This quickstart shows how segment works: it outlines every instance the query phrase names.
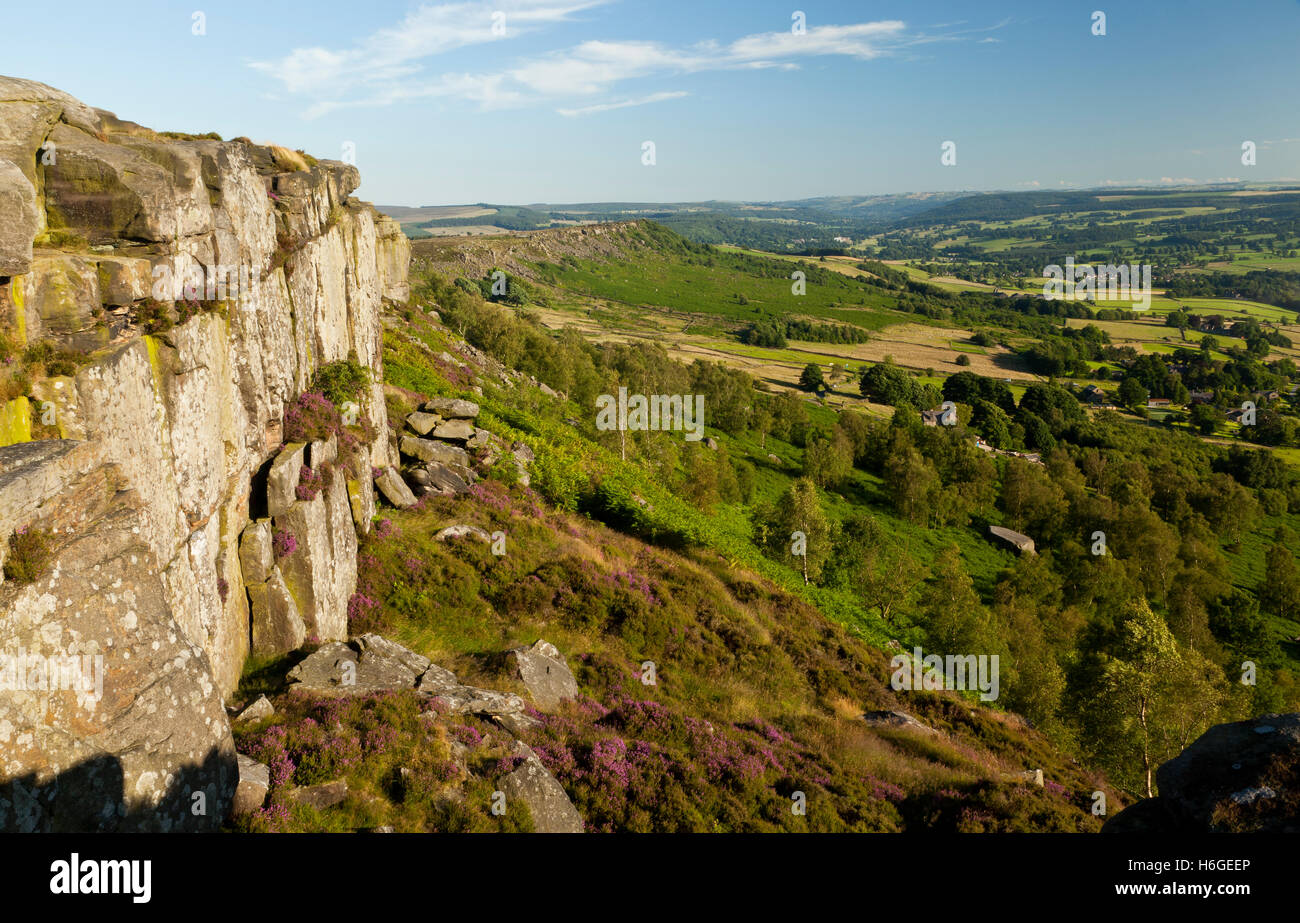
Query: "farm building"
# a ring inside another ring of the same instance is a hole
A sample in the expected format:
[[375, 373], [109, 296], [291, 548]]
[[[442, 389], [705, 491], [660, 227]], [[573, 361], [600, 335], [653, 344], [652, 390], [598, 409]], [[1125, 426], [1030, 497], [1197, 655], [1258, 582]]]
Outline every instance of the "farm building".
[[1097, 386], [1090, 384], [1083, 389], [1081, 393], [1081, 398], [1084, 402], [1097, 405], [1106, 404], [1110, 402], [1105, 391]]

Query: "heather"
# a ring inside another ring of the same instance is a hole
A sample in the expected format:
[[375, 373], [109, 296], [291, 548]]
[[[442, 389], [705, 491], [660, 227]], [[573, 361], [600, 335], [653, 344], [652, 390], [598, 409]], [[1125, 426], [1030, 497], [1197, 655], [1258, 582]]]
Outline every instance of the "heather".
[[[486, 480], [464, 498], [428, 498], [417, 511], [388, 511], [362, 543], [360, 583], [350, 605], [351, 633], [377, 630], [434, 658], [468, 682], [511, 689], [498, 652], [544, 635], [566, 651], [584, 695], [551, 714], [530, 711], [544, 726], [521, 735], [569, 794], [591, 831], [896, 831], [935, 825], [945, 829], [1096, 830], [1089, 794], [1104, 784], [1061, 758], [1050, 745], [1011, 717], [988, 714], [949, 694], [917, 693], [905, 706], [944, 734], [941, 739], [863, 725], [858, 716], [865, 710], [902, 707], [885, 684], [886, 658], [795, 598], [754, 575], [734, 571], [718, 556], [655, 548], [580, 516], [554, 509], [530, 491]], [[454, 521], [508, 533], [508, 553], [498, 557], [480, 541], [439, 542], [432, 534]], [[478, 719], [456, 719], [450, 738], [465, 744], [500, 731]], [[1044, 767], [1055, 788], [1041, 790], [1013, 778], [1029, 764]], [[792, 795], [801, 790], [807, 798], [807, 815], [792, 812]], [[656, 684], [642, 684], [643, 662], [656, 665]]]
[[[452, 670], [465, 683], [527, 695], [501, 652], [545, 638], [566, 654], [582, 696], [549, 712], [529, 711], [541, 726], [516, 731], [563, 787], [591, 831], [721, 831], [1098, 830], [1102, 820], [1091, 813], [1092, 792], [1103, 789], [1114, 811], [1127, 799], [1025, 721], [951, 693], [896, 693], [889, 687], [888, 642], [907, 645], [926, 636], [911, 624], [862, 619], [841, 587], [805, 585], [799, 573], [752, 544], [751, 527], [724, 498], [739, 490], [706, 455], [670, 458], [710, 484], [712, 493], [694, 495], [645, 456], [623, 463], [615, 446], [593, 441], [565, 420], [566, 409], [525, 384], [498, 387], [480, 371], [483, 394], [465, 392], [467, 362], [452, 358], [457, 346], [444, 331], [410, 310], [406, 327], [386, 332], [386, 396], [391, 424], [432, 396], [470, 397], [483, 407], [477, 422], [509, 443], [520, 441], [535, 451], [530, 488], [517, 483], [480, 448], [470, 453], [480, 480], [461, 496], [426, 495], [411, 510], [382, 509], [360, 544], [358, 583], [348, 605], [349, 633], [378, 632]], [[450, 829], [444, 814], [408, 806], [406, 786], [375, 781], [392, 776], [391, 754], [368, 752], [365, 719], [348, 714], [346, 742], [320, 730], [321, 718], [292, 705], [271, 723], [312, 726], [285, 729], [284, 758], [275, 738], [262, 743], [266, 758], [290, 759], [303, 780], [336, 774], [379, 799], [366, 817], [396, 817], [398, 829]], [[414, 705], [423, 723], [392, 721], [402, 747], [407, 734], [422, 735], [432, 760], [428, 786], [460, 790], [474, 812], [487, 807], [493, 782], [521, 759], [504, 747], [502, 729], [483, 719], [443, 714]], [[268, 692], [278, 704], [289, 696], [265, 666], [249, 670], [241, 695]], [[504, 554], [473, 538], [438, 540], [436, 534], [453, 524], [506, 535]], [[866, 723], [864, 712], [905, 710], [935, 733]], [[772, 496], [789, 477], [759, 470], [752, 489]], [[467, 774], [447, 780], [443, 752], [458, 752]], [[1039, 767], [1051, 785], [1036, 787], [1023, 774]], [[798, 449], [774, 436], [766, 443], [784, 454]], [[791, 810], [798, 792], [808, 805], [804, 815]], [[412, 779], [412, 764], [402, 763], [396, 778]], [[302, 817], [293, 823], [343, 823]]]
[[[495, 740], [479, 736], [473, 746], [453, 754], [446, 721], [431, 701], [410, 693], [398, 692], [334, 699], [288, 694], [281, 699], [276, 716], [235, 731], [237, 748], [268, 766], [272, 790], [263, 809], [237, 822], [237, 829], [253, 832], [343, 831], [389, 825], [402, 832], [527, 832], [532, 823], [523, 804], [508, 804], [506, 813], [498, 818], [490, 813], [491, 795], [496, 787], [494, 769], [510, 758], [498, 731]], [[348, 784], [348, 797], [339, 805], [323, 811], [293, 802], [291, 789], [343, 778]]]

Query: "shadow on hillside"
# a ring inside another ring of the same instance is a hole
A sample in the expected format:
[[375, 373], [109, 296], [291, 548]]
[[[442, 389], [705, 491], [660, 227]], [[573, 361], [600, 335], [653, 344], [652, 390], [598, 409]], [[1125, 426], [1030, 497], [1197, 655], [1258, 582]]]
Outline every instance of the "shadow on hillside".
[[[201, 764], [170, 769], [172, 781], [155, 805], [127, 810], [125, 803], [125, 781], [121, 761], [114, 755], [102, 754], [83, 761], [42, 783], [34, 773], [0, 782], [0, 831], [10, 833], [191, 832], [216, 831], [231, 807], [238, 778], [233, 750], [225, 754], [213, 747]], [[205, 799], [194, 799], [194, 793], [202, 791]]]
[[991, 362], [996, 368], [1024, 373], [1032, 373], [1021, 356], [1016, 353], [998, 353], [991, 356]]

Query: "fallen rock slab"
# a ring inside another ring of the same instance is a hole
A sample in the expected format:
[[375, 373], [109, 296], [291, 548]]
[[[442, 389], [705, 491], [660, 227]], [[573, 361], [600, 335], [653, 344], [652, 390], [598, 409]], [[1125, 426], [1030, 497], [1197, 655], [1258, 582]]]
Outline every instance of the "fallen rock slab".
[[290, 690], [325, 695], [351, 695], [414, 688], [418, 677], [430, 667], [428, 659], [377, 635], [369, 634], [349, 642], [336, 642], [323, 646], [289, 671]]
[[466, 420], [452, 419], [437, 425], [432, 432], [432, 436], [439, 439], [465, 443], [475, 435], [475, 426]]
[[454, 419], [472, 419], [478, 417], [480, 410], [479, 404], [466, 400], [442, 397], [434, 397], [422, 405], [422, 411], [437, 414], [449, 420]]
[[408, 415], [406, 419], [407, 424], [413, 431], [421, 436], [428, 435], [437, 425], [443, 421], [443, 417], [438, 414], [417, 411]]
[[403, 455], [418, 459], [426, 463], [453, 464], [463, 466], [468, 466], [470, 459], [467, 451], [457, 446], [435, 440], [403, 435], [399, 441], [399, 451]]
[[394, 468], [387, 466], [375, 480], [375, 485], [383, 497], [395, 507], [404, 509], [415, 505], [417, 501], [415, 496]]

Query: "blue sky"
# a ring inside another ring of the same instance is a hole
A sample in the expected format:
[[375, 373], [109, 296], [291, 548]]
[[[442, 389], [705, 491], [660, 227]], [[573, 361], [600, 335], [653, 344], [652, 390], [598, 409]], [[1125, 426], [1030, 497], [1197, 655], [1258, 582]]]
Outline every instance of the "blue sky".
[[[243, 135], [339, 159], [345, 143], [354, 143], [364, 197], [381, 204], [426, 204], [769, 199], [953, 189], [1023, 189], [1110, 185], [1300, 178], [1300, 5], [1296, 0], [1087, 2], [825, 2], [809, 0], [461, 0], [450, 2], [230, 0], [65, 2], [52, 25], [49, 6], [7, 2], [3, 74], [40, 80], [152, 128]], [[940, 165], [942, 142], [956, 142], [957, 165]], [[1241, 165], [1241, 144], [1257, 143], [1257, 165]], [[1092, 35], [1092, 12], [1106, 12], [1106, 36]], [[642, 144], [655, 142], [656, 165], [642, 165]], [[791, 31], [796, 9], [806, 16], [803, 35]], [[194, 12], [202, 12], [205, 34], [195, 35]]]

